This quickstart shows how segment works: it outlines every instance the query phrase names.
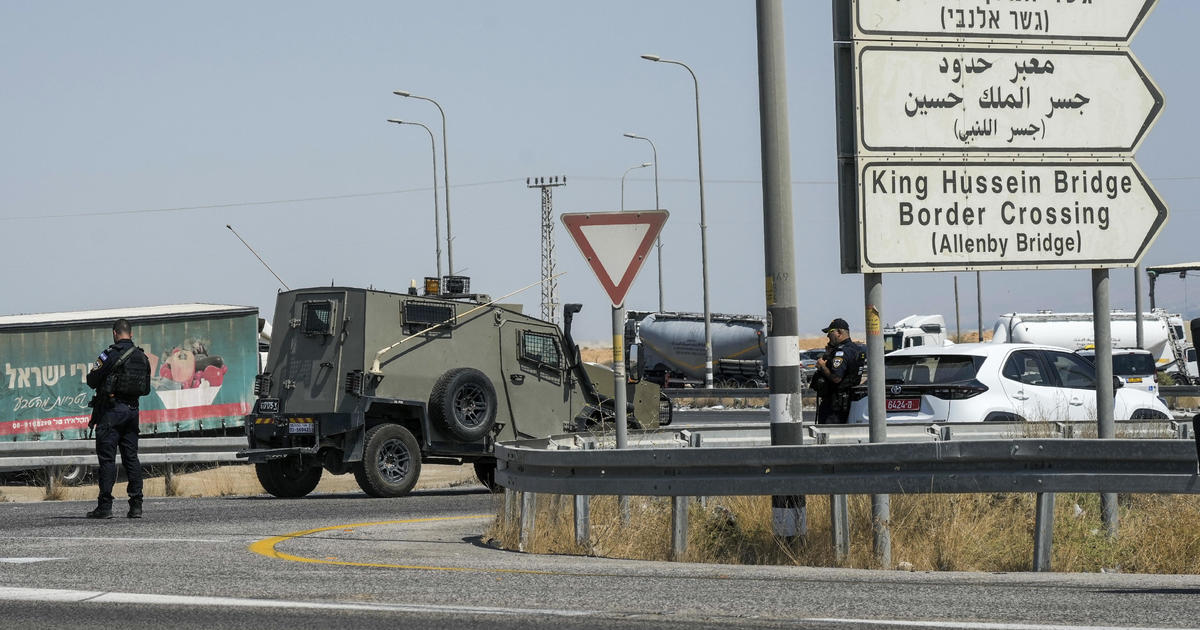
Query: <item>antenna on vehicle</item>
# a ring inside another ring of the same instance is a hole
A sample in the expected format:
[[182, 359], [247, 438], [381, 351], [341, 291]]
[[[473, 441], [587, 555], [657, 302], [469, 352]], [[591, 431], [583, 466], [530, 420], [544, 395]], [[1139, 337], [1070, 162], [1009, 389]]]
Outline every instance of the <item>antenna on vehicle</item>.
[[288, 292], [292, 289], [284, 282], [258, 254], [234, 229], [231, 225], [227, 224], [226, 226], [247, 248], [279, 282]]
[[409, 340], [422, 336], [431, 331], [486, 307], [536, 286], [565, 274], [565, 271], [548, 278], [543, 279], [500, 297], [487, 302], [439, 323], [433, 325], [398, 341], [391, 345], [381, 349], [377, 352], [371, 368], [368, 373], [378, 376], [382, 376], [381, 358], [386, 354]]

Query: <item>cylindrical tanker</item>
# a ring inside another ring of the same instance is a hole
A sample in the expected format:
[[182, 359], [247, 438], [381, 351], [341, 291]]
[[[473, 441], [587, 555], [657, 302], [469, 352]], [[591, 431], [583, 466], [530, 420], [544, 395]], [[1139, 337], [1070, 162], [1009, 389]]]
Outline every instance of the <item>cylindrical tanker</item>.
[[[630, 373], [666, 386], [679, 386], [704, 383], [705, 363], [705, 335], [703, 314], [691, 313], [630, 311], [626, 323], [626, 356], [637, 363], [630, 366]], [[766, 385], [766, 353], [765, 322], [763, 318], [749, 315], [711, 314], [712, 348], [715, 380], [725, 385]]]

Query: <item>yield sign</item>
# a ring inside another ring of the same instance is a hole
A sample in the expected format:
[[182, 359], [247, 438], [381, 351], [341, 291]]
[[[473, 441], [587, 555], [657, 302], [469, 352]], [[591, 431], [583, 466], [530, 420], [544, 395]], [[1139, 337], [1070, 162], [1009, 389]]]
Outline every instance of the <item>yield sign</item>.
[[645, 260], [669, 213], [664, 210], [629, 212], [573, 213], [560, 215], [564, 225], [608, 295], [614, 307], [622, 305], [627, 292]]

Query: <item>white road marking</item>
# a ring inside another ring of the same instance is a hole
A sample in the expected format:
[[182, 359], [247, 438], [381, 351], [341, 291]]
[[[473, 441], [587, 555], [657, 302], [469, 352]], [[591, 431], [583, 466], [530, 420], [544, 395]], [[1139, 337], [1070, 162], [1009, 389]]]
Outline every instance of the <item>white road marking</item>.
[[11, 587], [0, 587], [0, 601], [27, 601], [192, 606], [259, 608], [275, 608], [398, 612], [426, 612], [472, 614], [525, 615], [575, 617], [598, 614], [597, 611], [555, 609], [406, 604], [379, 604], [324, 602], [173, 595]]
[[83, 541], [112, 541], [135, 542], [153, 542], [174, 543], [183, 542], [206, 543], [241, 543], [244, 539], [203, 539], [181, 538], [151, 538], [129, 537], [109, 537], [105, 536], [95, 537], [79, 537], [57, 536], [52, 537], [40, 536], [0, 536], [0, 539], [11, 540], [47, 540], [62, 541], [66, 540]]
[[68, 558], [54, 557], [14, 557], [10, 558], [0, 558], [0, 563], [21, 564], [26, 564], [40, 562], [59, 560], [65, 560]]
[[859, 625], [875, 625], [891, 627], [915, 627], [948, 628], [971, 630], [1187, 630], [1189, 629], [1136, 626], [1057, 625], [1047, 624], [980, 622], [954, 621], [930, 621], [879, 619], [823, 618], [808, 618], [801, 621], [828, 623], [839, 623]]

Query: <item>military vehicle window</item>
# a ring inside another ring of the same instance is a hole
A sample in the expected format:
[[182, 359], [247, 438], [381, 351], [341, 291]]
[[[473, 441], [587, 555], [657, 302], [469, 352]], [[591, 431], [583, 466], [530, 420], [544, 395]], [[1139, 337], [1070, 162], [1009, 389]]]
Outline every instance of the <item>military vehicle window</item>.
[[526, 331], [522, 334], [521, 343], [521, 359], [556, 369], [561, 369], [561, 356], [554, 336], [545, 334]]
[[415, 300], [407, 300], [402, 303], [402, 321], [405, 334], [415, 334], [438, 324], [447, 323], [447, 325], [431, 332], [437, 334], [447, 334], [454, 325], [455, 315], [454, 307], [448, 304]]
[[333, 301], [313, 301], [305, 302], [303, 306], [302, 323], [304, 334], [318, 334], [323, 335], [332, 334], [332, 327], [334, 308]]

